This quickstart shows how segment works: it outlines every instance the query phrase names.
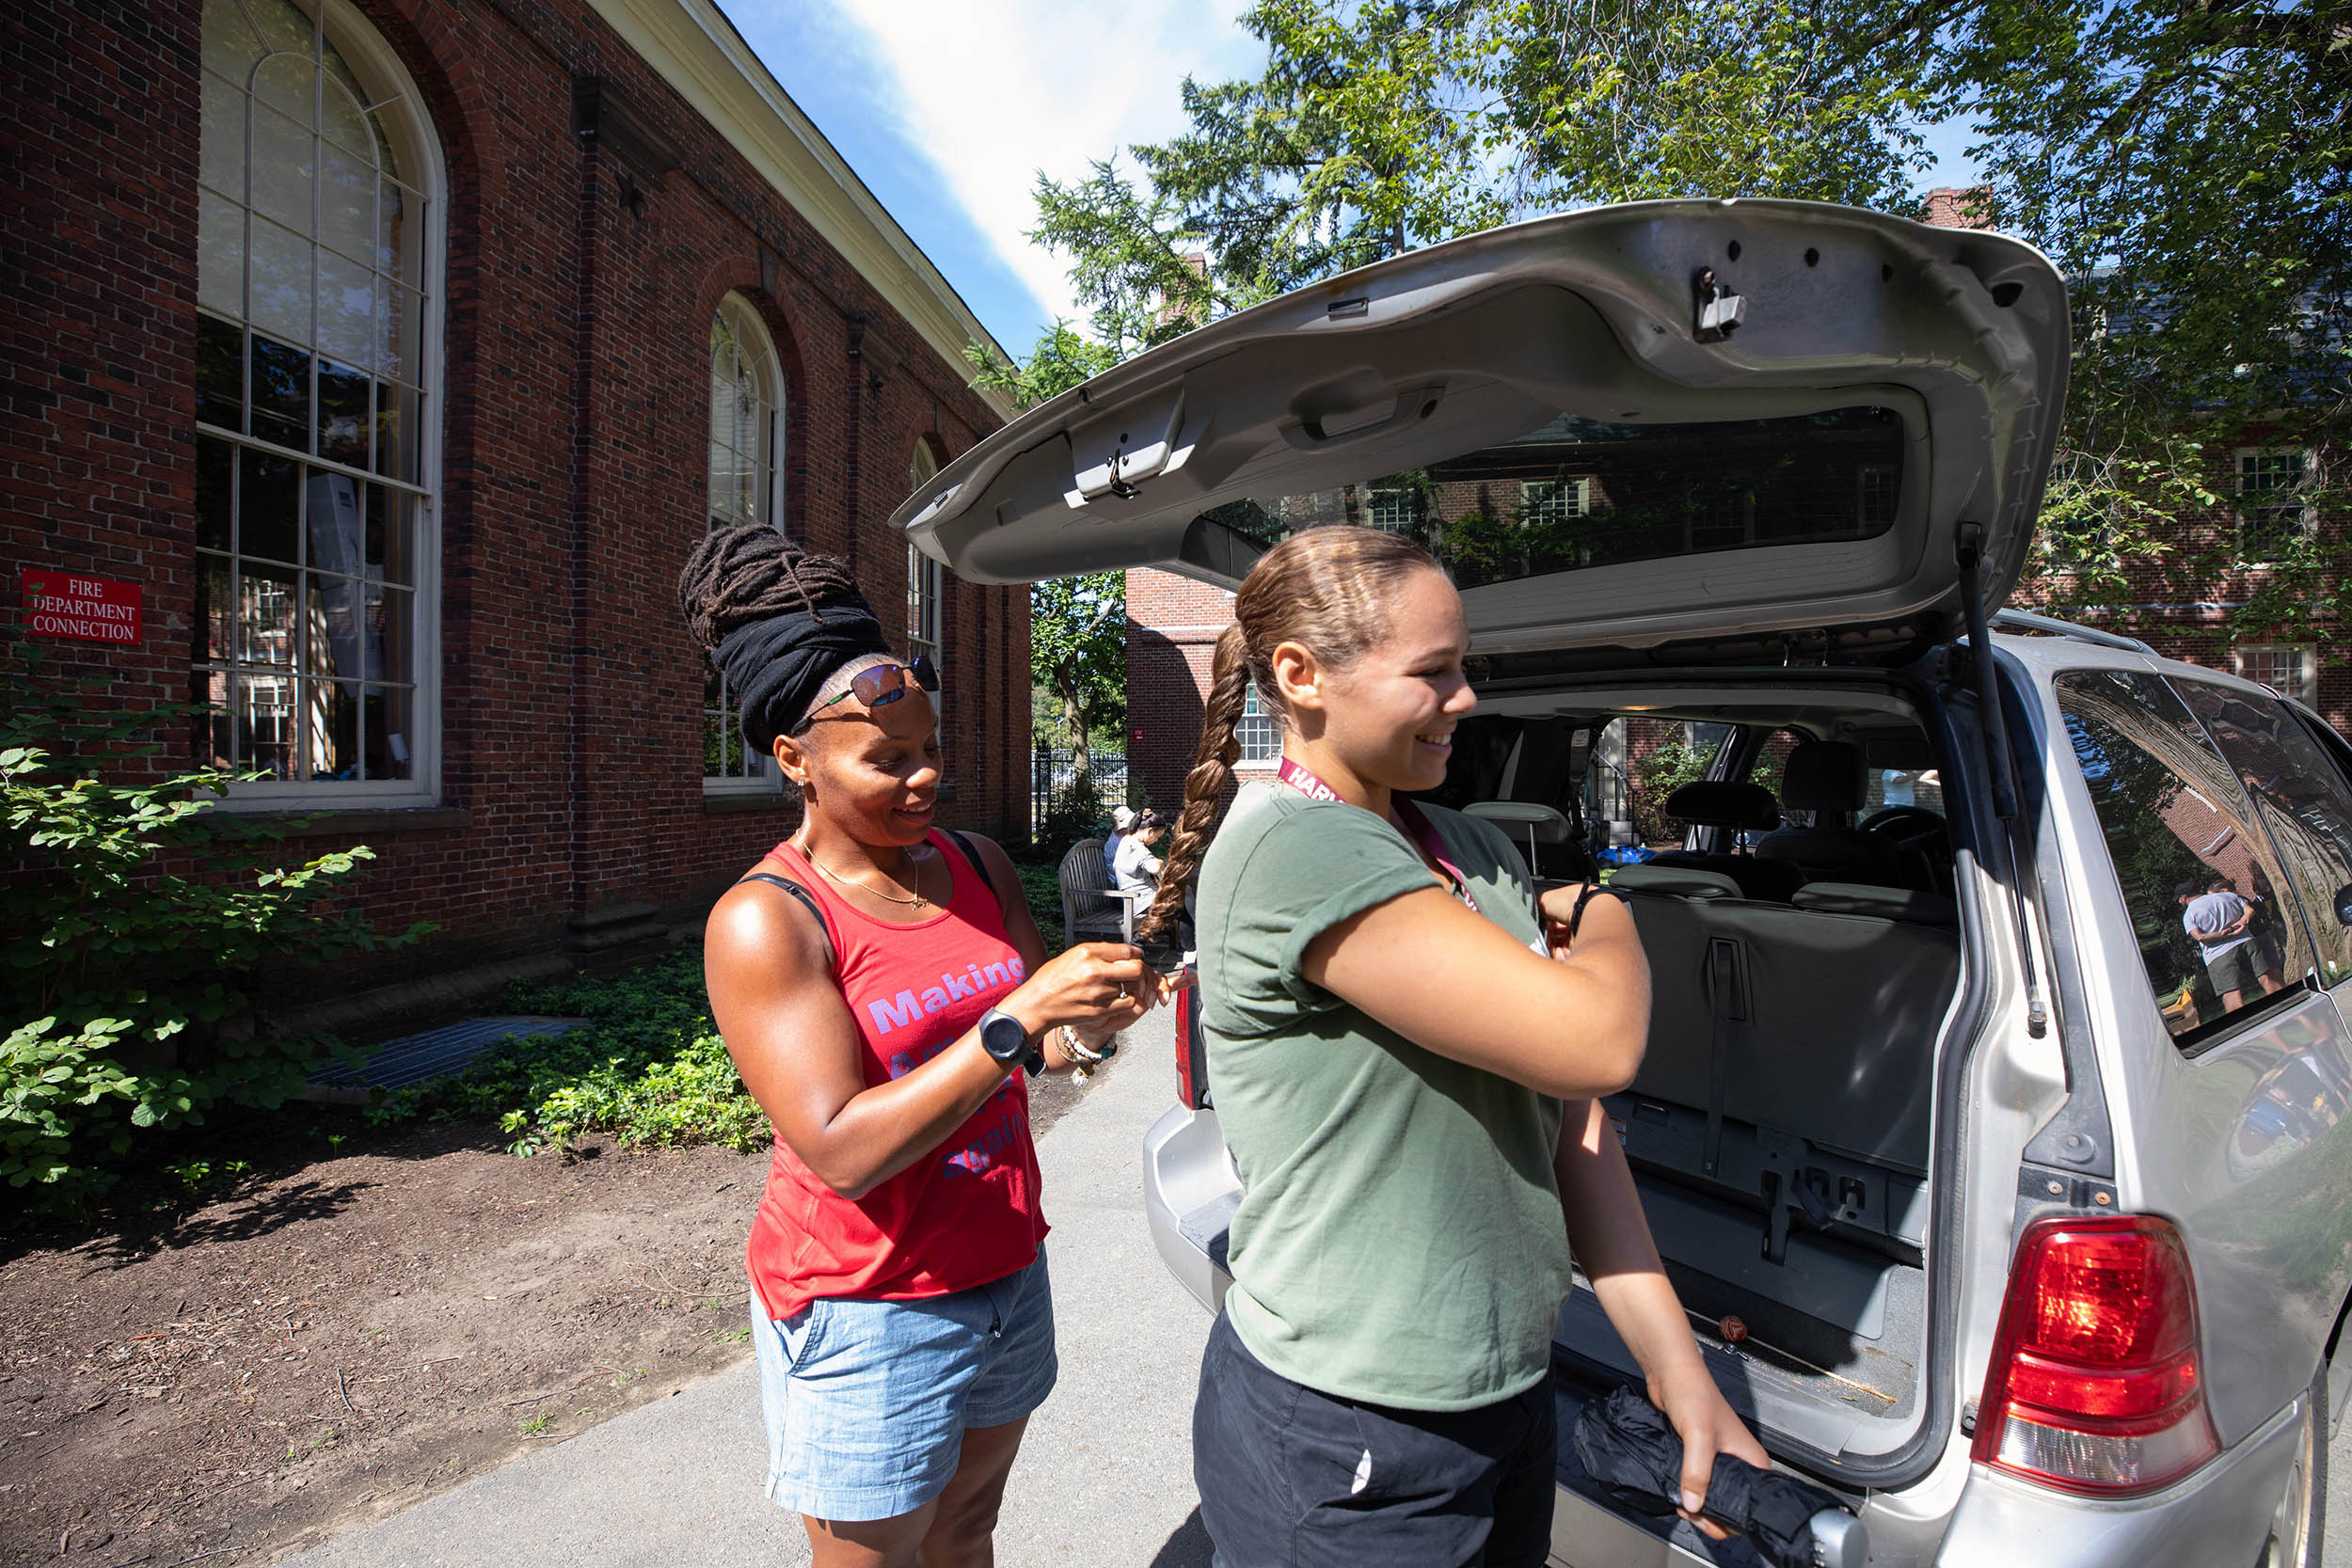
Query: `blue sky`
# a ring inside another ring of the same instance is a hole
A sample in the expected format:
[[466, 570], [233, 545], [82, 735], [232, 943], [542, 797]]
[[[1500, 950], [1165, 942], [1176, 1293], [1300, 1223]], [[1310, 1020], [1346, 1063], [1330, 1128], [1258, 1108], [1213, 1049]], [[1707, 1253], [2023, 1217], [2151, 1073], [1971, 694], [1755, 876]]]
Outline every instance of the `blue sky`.
[[[1218, 81], [1252, 71], [1261, 48], [1234, 24], [1245, 0], [1123, 0], [1115, 8], [1074, 7], [1066, 0], [720, 0], [734, 24], [785, 87], [1007, 349], [1023, 355], [1056, 315], [1082, 322], [1058, 260], [1025, 238], [1035, 218], [1031, 193], [1038, 171], [1064, 180], [1083, 175], [1089, 161], [1132, 143], [1163, 139], [1184, 125], [1177, 92], [1185, 75]], [[1964, 131], [1941, 126], [1929, 138], [1941, 162], [1929, 184], [1964, 182]]]

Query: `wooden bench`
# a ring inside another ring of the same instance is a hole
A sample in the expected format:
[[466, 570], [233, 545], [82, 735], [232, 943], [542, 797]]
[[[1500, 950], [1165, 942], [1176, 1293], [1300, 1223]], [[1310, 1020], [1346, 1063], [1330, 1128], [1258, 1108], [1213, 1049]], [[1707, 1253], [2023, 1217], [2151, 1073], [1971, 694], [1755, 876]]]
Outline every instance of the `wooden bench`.
[[1063, 909], [1065, 945], [1074, 945], [1084, 934], [1133, 942], [1136, 923], [1149, 900], [1149, 894], [1126, 894], [1115, 888], [1104, 858], [1104, 840], [1089, 838], [1074, 844], [1058, 863], [1057, 876]]

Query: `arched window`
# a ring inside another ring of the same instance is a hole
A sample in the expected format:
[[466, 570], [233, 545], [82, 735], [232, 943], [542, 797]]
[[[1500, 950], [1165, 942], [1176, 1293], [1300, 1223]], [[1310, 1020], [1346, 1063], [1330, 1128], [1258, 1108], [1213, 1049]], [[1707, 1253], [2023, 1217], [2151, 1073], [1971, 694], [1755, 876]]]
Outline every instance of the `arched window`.
[[[908, 657], [928, 656], [936, 665], [940, 656], [942, 585], [941, 565], [910, 544], [908, 550]], [[939, 464], [929, 441], [918, 440], [909, 467], [909, 492], [918, 490], [939, 472]]]
[[439, 147], [414, 84], [376, 32], [343, 0], [206, 0], [203, 13], [198, 344], [197, 610], [191, 661], [194, 699], [210, 711], [192, 737], [197, 760], [268, 777], [238, 792], [256, 800], [304, 795], [380, 805], [432, 799], [437, 787], [437, 717], [434, 681], [437, 546], [439, 277], [442, 249]]
[[[722, 301], [709, 325], [710, 408], [707, 483], [707, 527], [717, 529], [749, 525], [784, 527], [783, 444], [786, 390], [773, 342], [749, 300], [732, 293]], [[706, 792], [766, 792], [779, 787], [773, 759], [746, 745], [735, 709], [737, 701], [723, 676], [712, 668], [705, 675], [703, 737]]]
[[713, 317], [710, 335], [711, 388], [708, 493], [711, 528], [754, 525], [783, 526], [782, 458], [785, 391], [772, 341], [749, 301], [730, 293]]

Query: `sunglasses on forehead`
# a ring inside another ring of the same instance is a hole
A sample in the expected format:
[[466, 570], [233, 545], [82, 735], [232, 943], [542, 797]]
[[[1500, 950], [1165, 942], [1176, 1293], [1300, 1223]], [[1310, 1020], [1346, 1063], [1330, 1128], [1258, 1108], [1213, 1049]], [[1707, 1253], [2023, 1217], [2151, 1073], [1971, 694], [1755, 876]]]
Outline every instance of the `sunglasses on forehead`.
[[928, 656], [918, 656], [907, 664], [880, 664], [853, 675], [849, 689], [813, 708], [796, 731], [816, 721], [823, 711], [852, 696], [858, 699], [868, 710], [882, 707], [900, 699], [912, 684], [929, 693], [939, 690], [938, 674]]

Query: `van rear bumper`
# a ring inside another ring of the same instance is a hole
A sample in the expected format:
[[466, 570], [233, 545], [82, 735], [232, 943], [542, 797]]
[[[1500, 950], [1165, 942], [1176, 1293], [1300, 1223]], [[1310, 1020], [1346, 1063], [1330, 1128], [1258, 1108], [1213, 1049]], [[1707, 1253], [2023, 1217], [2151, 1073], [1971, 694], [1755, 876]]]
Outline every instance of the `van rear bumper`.
[[[2206, 1568], [2252, 1561], [2265, 1540], [2294, 1460], [2305, 1402], [2299, 1399], [2239, 1444], [2176, 1486], [2144, 1497], [2108, 1503], [2070, 1497], [1976, 1465], [1937, 1543], [1915, 1554], [1923, 1526], [1917, 1519], [1882, 1520], [1866, 1505], [1861, 1517], [1871, 1529], [1871, 1568], [2015, 1568], [2026, 1562], [2079, 1568]], [[1663, 1533], [1675, 1521], [1636, 1521], [1575, 1490], [1565, 1479], [1556, 1495], [1549, 1560], [1565, 1568], [1706, 1568], [1716, 1561], [1687, 1526]], [[1581, 1403], [1574, 1391], [1564, 1390], [1562, 1420], [1572, 1421]]]

